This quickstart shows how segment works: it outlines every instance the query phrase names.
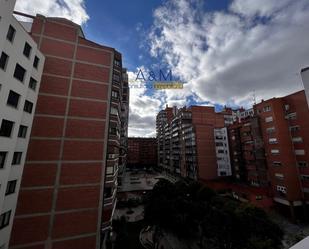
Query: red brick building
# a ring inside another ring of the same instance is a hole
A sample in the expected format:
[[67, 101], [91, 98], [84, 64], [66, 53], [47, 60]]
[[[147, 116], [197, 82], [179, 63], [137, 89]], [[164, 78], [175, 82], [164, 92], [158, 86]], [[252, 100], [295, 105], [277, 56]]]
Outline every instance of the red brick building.
[[275, 98], [263, 101], [254, 107], [261, 121], [261, 125], [268, 167], [268, 172], [269, 180], [271, 184], [274, 201], [290, 209], [292, 216], [294, 217], [295, 210], [302, 210], [303, 206], [309, 203], [309, 169], [308, 165], [309, 159], [309, 111], [307, 107], [305, 91], [301, 91], [281, 98]]
[[232, 163], [233, 177], [240, 182], [262, 189], [269, 187], [269, 195], [281, 210], [285, 210], [287, 214], [290, 213], [293, 219], [302, 214], [304, 209], [309, 202], [309, 166], [308, 168], [309, 156], [308, 152], [309, 146], [309, 112], [304, 91], [300, 91], [281, 98], [273, 98], [254, 105], [254, 116], [246, 118], [228, 127], [229, 132], [230, 148]]
[[215, 112], [214, 107], [196, 106], [192, 106], [188, 108], [174, 109], [168, 107], [157, 115], [157, 133], [159, 156], [158, 167], [168, 171], [168, 173], [203, 181], [209, 180], [217, 178], [217, 161], [214, 134], [214, 129], [224, 127], [224, 115]]
[[130, 137], [132, 138], [128, 138], [128, 159], [127, 166], [133, 168], [146, 168], [155, 167], [157, 164], [157, 142], [156, 138], [155, 138]]
[[100, 45], [86, 39], [83, 34], [81, 27], [63, 18], [49, 18], [39, 15], [34, 18], [31, 30], [31, 35], [46, 58], [31, 135], [11, 239], [10, 248], [44, 249], [48, 248], [59, 249], [100, 248], [103, 238], [102, 233], [109, 228], [115, 203], [118, 167], [125, 162], [128, 107], [128, 86], [126, 71], [122, 69], [122, 56], [115, 49]]

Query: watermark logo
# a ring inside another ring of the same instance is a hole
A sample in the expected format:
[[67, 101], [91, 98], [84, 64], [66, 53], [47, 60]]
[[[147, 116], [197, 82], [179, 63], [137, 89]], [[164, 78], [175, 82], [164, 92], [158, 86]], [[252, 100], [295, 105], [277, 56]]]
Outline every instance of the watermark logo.
[[172, 70], [169, 70], [165, 72], [162, 70], [160, 68], [158, 72], [156, 72], [151, 70], [146, 72], [141, 69], [139, 69], [136, 75], [135, 81], [137, 82], [144, 83], [141, 85], [131, 85], [131, 88], [148, 88], [157, 90], [170, 89], [183, 89], [183, 83], [178, 81], [174, 81], [173, 78], [172, 74]]

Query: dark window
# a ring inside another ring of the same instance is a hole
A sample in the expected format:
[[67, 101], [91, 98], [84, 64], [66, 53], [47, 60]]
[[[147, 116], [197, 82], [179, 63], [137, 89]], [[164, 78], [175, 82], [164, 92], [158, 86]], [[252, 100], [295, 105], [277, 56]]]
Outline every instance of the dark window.
[[17, 108], [19, 101], [20, 95], [17, 93], [11, 90], [10, 89], [9, 95], [7, 101], [7, 105], [9, 105], [13, 107]]
[[117, 135], [118, 133], [118, 131], [116, 127], [110, 127], [110, 134], [113, 135]]
[[120, 76], [116, 74], [113, 74], [113, 80], [117, 81], [118, 83], [120, 80]]
[[23, 152], [14, 152], [12, 163], [12, 165], [19, 165], [21, 163], [22, 153]]
[[9, 137], [11, 136], [11, 133], [13, 128], [14, 122], [7, 120], [3, 119], [2, 122], [0, 130], [0, 136]]
[[5, 70], [7, 63], [8, 59], [8, 55], [6, 53], [2, 52], [0, 59], [0, 68], [4, 70]]
[[29, 88], [35, 91], [36, 90], [37, 82], [34, 78], [31, 77], [29, 83]]
[[20, 125], [18, 135], [18, 137], [23, 138], [25, 138], [27, 134], [27, 126], [21, 125]]
[[5, 195], [7, 195], [11, 194], [15, 192], [16, 184], [17, 184], [17, 180], [13, 180], [8, 182]]
[[24, 77], [26, 72], [26, 70], [18, 64], [17, 63], [15, 69], [14, 73], [14, 77], [22, 82], [24, 81]]
[[1, 213], [0, 220], [0, 229], [1, 229], [9, 225], [10, 221], [11, 211], [8, 211], [6, 212], [2, 214]]
[[31, 101], [26, 100], [25, 102], [24, 111], [27, 112], [32, 113], [33, 103], [29, 102]]
[[112, 97], [118, 99], [118, 92], [116, 91], [112, 91]]
[[39, 60], [40, 59], [36, 56], [35, 56], [33, 64], [34, 68], [38, 68]]
[[2, 152], [1, 150], [0, 155], [0, 168], [3, 168], [5, 163], [7, 152]]
[[33, 103], [27, 100], [25, 101], [24, 110], [25, 112], [32, 113], [33, 105]]
[[112, 195], [112, 188], [110, 187], [106, 188], [104, 190], [104, 198], [110, 198]]
[[119, 67], [121, 66], [121, 62], [118, 60], [114, 60], [114, 65], [115, 65]]
[[7, 35], [7, 39], [12, 42], [13, 42], [15, 35], [16, 31], [10, 24], [9, 29]]
[[27, 57], [29, 58], [30, 57], [30, 53], [31, 53], [32, 48], [26, 41], [24, 48], [23, 54]]

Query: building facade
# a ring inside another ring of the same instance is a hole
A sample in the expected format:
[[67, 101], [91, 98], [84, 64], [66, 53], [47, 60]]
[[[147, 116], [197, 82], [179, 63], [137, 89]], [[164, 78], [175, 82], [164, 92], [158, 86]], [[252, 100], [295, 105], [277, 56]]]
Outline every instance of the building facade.
[[215, 143], [217, 162], [217, 175], [220, 176], [231, 176], [232, 174], [231, 163], [230, 156], [228, 131], [226, 127], [222, 127], [224, 128], [215, 128], [214, 131]]
[[131, 168], [141, 169], [146, 168], [156, 167], [157, 165], [157, 142], [156, 138], [129, 137], [131, 138], [128, 138], [128, 159], [127, 166]]
[[44, 62], [44, 57], [37, 47], [36, 43], [17, 20], [13, 15], [15, 1], [1, 1], [0, 4], [0, 186], [0, 248], [8, 248], [11, 230], [16, 209], [17, 202], [21, 181], [34, 115]]
[[46, 58], [33, 124], [13, 228], [11, 237], [10, 248], [69, 248], [101, 248], [111, 225], [112, 216], [116, 203], [117, 176], [119, 166], [125, 164], [128, 108], [128, 88], [126, 72], [122, 67], [122, 55], [114, 49], [98, 44], [86, 39], [80, 26], [62, 18], [49, 18], [39, 15], [34, 17], [31, 26], [31, 35]]
[[309, 169], [308, 165], [309, 159], [309, 111], [304, 90], [281, 98], [275, 98], [264, 101], [254, 106], [261, 123], [262, 134], [268, 168], [268, 175], [272, 190], [274, 201], [290, 209], [292, 217], [296, 216], [294, 212], [302, 208], [309, 203]]
[[214, 130], [217, 128], [224, 128], [224, 115], [220, 113], [216, 113], [214, 107], [193, 106], [177, 109], [168, 107], [164, 110], [160, 111], [157, 116], [157, 127], [158, 155], [159, 157], [158, 166], [165, 171], [176, 176], [187, 177], [197, 180], [204, 181], [216, 179], [218, 176], [217, 156], [215, 146], [215, 139]]

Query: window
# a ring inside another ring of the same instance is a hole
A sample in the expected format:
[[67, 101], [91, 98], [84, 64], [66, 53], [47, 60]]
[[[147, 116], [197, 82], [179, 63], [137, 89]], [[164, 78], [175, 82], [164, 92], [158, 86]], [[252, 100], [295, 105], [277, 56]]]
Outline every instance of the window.
[[266, 129], [266, 131], [269, 135], [270, 134], [275, 132], [275, 127], [270, 127]]
[[110, 198], [112, 195], [112, 188], [110, 187], [106, 187], [108, 188], [104, 188], [104, 198]]
[[33, 66], [34, 68], [38, 68], [38, 65], [40, 60], [36, 55], [34, 59]]
[[301, 179], [305, 181], [309, 181], [309, 175], [301, 175]]
[[27, 100], [26, 99], [24, 107], [24, 111], [30, 113], [31, 115], [33, 107], [33, 103]]
[[9, 57], [8, 56], [6, 53], [2, 52], [0, 59], [0, 68], [4, 70], [6, 69], [7, 62]]
[[2, 122], [0, 130], [0, 136], [9, 137], [11, 136], [11, 133], [13, 128], [14, 122], [7, 120], [3, 119]]
[[120, 80], [120, 76], [116, 74], [113, 74], [113, 80], [117, 81], [118, 83]]
[[278, 155], [280, 153], [279, 149], [272, 149], [271, 152], [272, 155]]
[[31, 53], [32, 48], [26, 41], [25, 43], [23, 53], [27, 58], [29, 58]]
[[3, 168], [5, 164], [7, 152], [5, 152], [1, 151], [0, 154], [0, 168]]
[[106, 174], [108, 175], [112, 175], [114, 172], [114, 167], [112, 167], [108, 166], [106, 169]]
[[110, 134], [113, 135], [118, 135], [118, 132], [117, 127], [110, 127]]
[[273, 117], [271, 116], [265, 118], [265, 122], [268, 123], [273, 121]]
[[266, 106], [263, 108], [263, 112], [266, 112], [271, 111], [271, 106]]
[[300, 130], [300, 128], [297, 124], [296, 126], [290, 126], [289, 128], [291, 132], [296, 132]]
[[16, 188], [17, 180], [13, 180], [8, 182], [5, 195], [13, 194], [14, 193]]
[[309, 164], [305, 161], [299, 161], [298, 163], [297, 161], [298, 167], [307, 167], [308, 165]]
[[293, 137], [292, 139], [293, 143], [299, 143], [303, 142], [303, 141], [302, 137]]
[[20, 125], [18, 135], [18, 137], [23, 138], [25, 138], [27, 134], [27, 126]]
[[278, 143], [277, 138], [269, 138], [269, 144], [277, 144]]
[[16, 31], [15, 28], [10, 25], [9, 28], [8, 32], [7, 33], [7, 39], [12, 42], [13, 42], [15, 35]]
[[0, 229], [1, 229], [9, 225], [11, 213], [11, 210], [6, 212], [2, 214], [1, 213], [0, 220]]
[[114, 60], [114, 65], [118, 66], [119, 68], [121, 65], [121, 64], [119, 60]]
[[24, 68], [17, 63], [15, 68], [14, 75], [15, 78], [22, 82], [24, 81], [24, 78], [26, 71]]
[[112, 91], [112, 97], [118, 99], [118, 92], [116, 91]]
[[114, 115], [118, 115], [118, 109], [114, 107], [111, 107], [111, 109], [110, 113]]
[[115, 159], [116, 158], [116, 154], [108, 154], [108, 159]]
[[286, 114], [286, 119], [295, 120], [297, 118], [297, 114], [295, 112], [293, 113], [289, 113], [287, 116]]
[[23, 152], [14, 152], [12, 163], [12, 165], [19, 165], [21, 163], [22, 153]]
[[18, 106], [20, 95], [17, 93], [11, 90], [10, 89], [9, 95], [7, 101], [7, 105], [12, 106], [12, 107], [17, 108]]
[[282, 166], [282, 163], [278, 161], [273, 161], [273, 166]]
[[284, 179], [284, 175], [280, 173], [275, 173], [275, 177], [280, 180], [283, 180]]
[[29, 88], [35, 91], [36, 90], [37, 82], [34, 78], [30, 77], [29, 86]]
[[305, 151], [301, 149], [297, 150], [295, 150], [295, 155], [305, 155]]

